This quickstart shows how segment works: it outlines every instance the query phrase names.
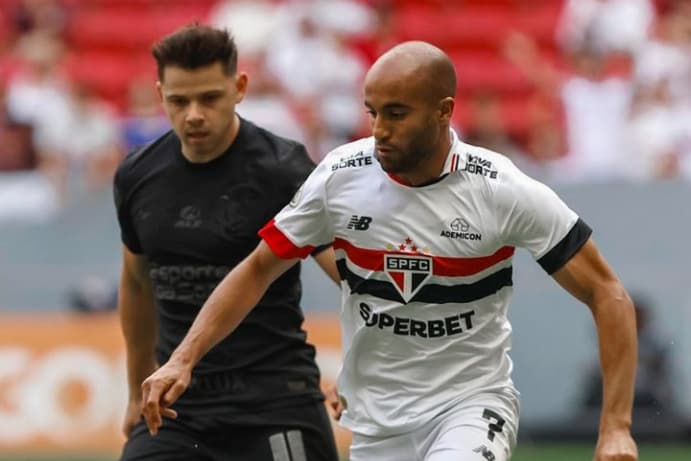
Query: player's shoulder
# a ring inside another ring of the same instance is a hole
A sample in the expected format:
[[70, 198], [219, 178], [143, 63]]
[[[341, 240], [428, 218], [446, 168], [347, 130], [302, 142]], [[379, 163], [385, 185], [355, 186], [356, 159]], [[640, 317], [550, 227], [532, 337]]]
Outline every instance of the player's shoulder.
[[298, 168], [303, 168], [307, 162], [312, 168], [314, 165], [308, 154], [304, 145], [296, 140], [281, 136], [269, 130], [246, 119], [241, 119], [241, 129], [246, 133], [243, 137], [245, 144], [245, 148], [252, 151], [252, 155], [257, 161], [261, 161], [268, 167], [277, 167], [282, 169], [294, 167]]
[[164, 163], [170, 155], [174, 154], [179, 148], [179, 140], [172, 130], [171, 130], [151, 142], [130, 151], [122, 160], [118, 166], [115, 176], [116, 183], [125, 183], [131, 181], [135, 181], [141, 176], [149, 172], [158, 164]]
[[457, 174], [465, 181], [477, 182], [485, 184], [492, 189], [504, 186], [512, 187], [510, 186], [527, 178], [525, 174], [519, 169], [509, 157], [501, 153], [479, 146], [459, 142], [459, 153], [460, 159], [458, 163]]
[[347, 172], [352, 172], [360, 170], [364, 168], [370, 168], [378, 164], [374, 155], [374, 137], [363, 138], [341, 145], [327, 154], [322, 161], [320, 165], [328, 171], [332, 173], [347, 174]]

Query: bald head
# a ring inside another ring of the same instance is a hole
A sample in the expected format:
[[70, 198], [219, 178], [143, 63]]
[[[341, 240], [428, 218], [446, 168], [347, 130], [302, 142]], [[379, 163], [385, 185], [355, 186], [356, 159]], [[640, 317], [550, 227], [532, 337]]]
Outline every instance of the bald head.
[[409, 88], [414, 85], [414, 91], [424, 91], [434, 98], [439, 99], [456, 96], [456, 75], [454, 67], [448, 56], [439, 48], [426, 42], [420, 41], [410, 41], [399, 44], [382, 55], [372, 66], [367, 75], [366, 81], [381, 79], [394, 79], [405, 83]]

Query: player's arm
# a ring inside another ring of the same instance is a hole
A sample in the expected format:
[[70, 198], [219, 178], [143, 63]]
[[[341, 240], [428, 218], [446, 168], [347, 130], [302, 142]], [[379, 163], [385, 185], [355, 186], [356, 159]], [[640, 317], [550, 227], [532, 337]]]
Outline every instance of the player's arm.
[[122, 266], [119, 284], [118, 309], [120, 322], [126, 346], [126, 360], [129, 401], [127, 413], [123, 426], [123, 432], [127, 435], [140, 416], [141, 400], [141, 384], [156, 368], [155, 346], [157, 334], [157, 326], [154, 299], [148, 272], [148, 265], [144, 256], [135, 254], [123, 244], [122, 249]]
[[320, 267], [337, 285], [340, 284], [340, 275], [337, 268], [335, 252], [332, 246], [328, 245], [329, 246], [321, 247], [311, 255]]
[[155, 435], [162, 422], [161, 415], [176, 414], [167, 408], [182, 394], [189, 384], [192, 369], [211, 348], [236, 329], [244, 318], [259, 301], [273, 281], [297, 262], [298, 258], [282, 259], [275, 255], [265, 242], [261, 241], [257, 248], [230, 272], [214, 290], [203, 306], [185, 337], [172, 354], [170, 360], [142, 383], [143, 397], [143, 413], [151, 433]]
[[627, 461], [637, 459], [636, 446], [630, 434], [637, 355], [636, 319], [632, 302], [618, 278], [600, 253], [592, 239], [589, 239], [569, 261], [552, 275], [557, 282], [570, 293], [589, 307], [595, 320], [599, 342], [600, 361], [603, 378], [603, 404], [600, 422], [598, 445], [596, 451], [595, 461], [616, 460]]

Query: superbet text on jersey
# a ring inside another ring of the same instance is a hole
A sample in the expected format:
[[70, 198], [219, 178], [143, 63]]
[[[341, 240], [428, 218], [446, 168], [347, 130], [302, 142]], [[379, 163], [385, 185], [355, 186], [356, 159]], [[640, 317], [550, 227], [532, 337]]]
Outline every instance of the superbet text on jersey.
[[383, 171], [376, 159], [373, 137], [342, 146], [329, 154], [305, 182], [297, 202], [285, 208], [259, 233], [280, 257], [306, 257], [312, 247], [333, 242], [343, 287], [342, 318], [344, 361], [337, 385], [346, 407], [341, 423], [366, 435], [384, 436], [409, 432], [474, 393], [496, 390], [516, 396], [511, 379], [510, 338], [511, 327], [506, 314], [512, 291], [512, 258], [516, 247], [525, 247], [549, 274], [557, 270], [584, 244], [591, 232], [587, 225], [546, 186], [524, 175], [505, 156], [460, 142], [453, 132], [453, 143], [441, 176], [436, 182], [420, 187], [411, 187]]

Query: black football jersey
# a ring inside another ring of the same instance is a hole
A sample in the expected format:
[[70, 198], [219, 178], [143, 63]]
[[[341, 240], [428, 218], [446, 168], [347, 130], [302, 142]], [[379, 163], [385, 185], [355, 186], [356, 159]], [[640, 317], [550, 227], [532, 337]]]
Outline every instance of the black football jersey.
[[[216, 159], [202, 164], [189, 162], [182, 154], [180, 141], [172, 131], [149, 145], [127, 156], [116, 173], [114, 193], [122, 240], [129, 250], [147, 256], [158, 312], [157, 360], [164, 363], [185, 335], [207, 297], [228, 272], [251, 252], [259, 242], [258, 230], [285, 206], [315, 166], [301, 144], [277, 136], [241, 118], [239, 134], [227, 151]], [[293, 398], [321, 398], [314, 348], [306, 342], [302, 325], [300, 269], [299, 263], [274, 282], [259, 303], [236, 330], [205, 355], [195, 369], [191, 388], [180, 400], [195, 399], [195, 382], [211, 388], [218, 375], [232, 376], [231, 393], [221, 385], [214, 400], [240, 404], [259, 401], [277, 401]], [[214, 393], [201, 390], [197, 397], [204, 400]]]

